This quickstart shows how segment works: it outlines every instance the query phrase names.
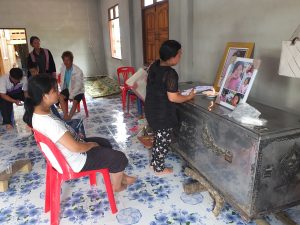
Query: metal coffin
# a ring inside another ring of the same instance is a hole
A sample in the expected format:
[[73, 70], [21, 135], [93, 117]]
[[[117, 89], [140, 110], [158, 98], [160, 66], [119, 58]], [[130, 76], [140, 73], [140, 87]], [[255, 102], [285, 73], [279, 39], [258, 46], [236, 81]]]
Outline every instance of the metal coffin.
[[180, 153], [187, 162], [200, 173], [204, 176], [211, 185], [224, 196], [226, 201], [230, 203], [247, 219], [254, 218], [261, 214], [267, 213], [283, 209], [300, 203], [300, 125], [298, 116], [256, 103], [249, 103], [262, 112], [262, 117], [268, 120], [266, 127], [247, 127], [240, 124], [226, 115], [231, 111], [214, 103], [204, 97], [197, 96], [193, 101], [178, 106], [178, 114], [180, 122], [180, 127], [175, 135], [175, 142], [172, 146], [176, 151]]

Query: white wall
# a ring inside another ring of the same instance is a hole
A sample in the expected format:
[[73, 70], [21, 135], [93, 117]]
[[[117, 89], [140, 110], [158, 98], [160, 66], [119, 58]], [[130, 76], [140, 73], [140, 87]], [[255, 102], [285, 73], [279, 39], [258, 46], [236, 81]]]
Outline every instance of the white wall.
[[[99, 25], [100, 18], [98, 10], [98, 0], [26, 0], [22, 1], [16, 0], [0, 0], [0, 28], [25, 28], [27, 33], [28, 43], [30, 36], [35, 35], [41, 39], [41, 46], [51, 50], [58, 70], [62, 62], [60, 56], [64, 50], [69, 50], [73, 52], [74, 56], [74, 63], [81, 67], [86, 76], [90, 76], [106, 73], [106, 66], [104, 59], [102, 32]], [[30, 44], [28, 49], [31, 51]]]
[[[258, 75], [251, 91], [250, 98], [268, 105], [288, 111], [300, 114], [300, 102], [299, 91], [300, 79], [282, 77], [277, 75], [281, 48], [281, 41], [289, 38], [300, 23], [300, 1], [292, 0], [257, 0], [247, 1], [233, 0], [229, 1], [211, 0], [169, 0], [169, 21], [170, 39], [177, 39], [183, 45], [183, 56], [180, 64], [176, 67], [180, 76], [180, 81], [198, 81], [213, 84], [227, 42], [256, 42], [254, 57], [263, 60]], [[139, 0], [100, 0], [101, 4], [102, 25], [107, 69], [109, 74], [115, 74], [116, 68], [125, 65], [141, 66], [143, 62], [141, 4]], [[119, 2], [120, 13], [122, 48], [123, 60], [112, 59], [110, 52], [107, 13], [107, 9]]]
[[169, 2], [169, 39], [173, 39], [179, 41], [182, 45], [182, 50], [183, 54], [181, 58], [180, 64], [175, 68], [179, 73], [180, 77], [180, 81], [188, 81], [192, 80], [199, 81], [200, 77], [199, 78], [199, 73], [194, 73], [194, 62], [193, 47], [194, 49], [193, 42], [193, 35], [194, 31], [193, 24], [193, 1], [187, 0], [173, 0]]
[[[254, 57], [263, 60], [260, 69], [250, 94], [250, 98], [268, 105], [288, 111], [300, 114], [300, 97], [299, 93], [300, 79], [290, 78], [279, 76], [277, 74], [279, 63], [281, 47], [281, 41], [289, 39], [294, 31], [300, 23], [300, 1], [292, 0], [257, 0], [247, 1], [233, 0], [229, 1], [211, 0], [169, 0], [169, 25], [170, 39], [176, 39], [183, 45], [183, 55], [180, 63], [176, 68], [179, 73], [181, 81], [201, 81], [207, 83], [213, 84], [227, 42], [256, 42]], [[136, 58], [142, 58], [142, 51], [140, 51]]]
[[[289, 38], [300, 22], [300, 1], [292, 0], [257, 0], [247, 1], [233, 0], [229, 1], [211, 0], [169, 0], [169, 20], [170, 38], [180, 41], [183, 47], [183, 55], [180, 65], [176, 68], [179, 72], [181, 81], [192, 80], [213, 83], [222, 56], [227, 42], [256, 42], [254, 57], [262, 59], [262, 64], [250, 95], [253, 99], [275, 107], [300, 114], [300, 99], [298, 92], [300, 80], [278, 76], [277, 73], [280, 55], [281, 41]], [[115, 75], [117, 67], [131, 65], [137, 68], [143, 65], [141, 0], [42, 0], [26, 0], [22, 1], [14, 0], [0, 0], [0, 28], [26, 28], [28, 39], [32, 34], [41, 37], [42, 45], [50, 49], [53, 54], [57, 67], [61, 64], [60, 54], [65, 50], [72, 50], [75, 56], [75, 61], [84, 71], [86, 75], [104, 74]], [[121, 39], [122, 49], [122, 60], [118, 60], [111, 57], [108, 25], [108, 8], [118, 3], [120, 10]]]
[[[137, 69], [143, 65], [143, 55], [142, 32], [141, 7], [141, 2], [138, 0], [100, 0], [100, 6], [102, 26], [104, 46], [105, 57], [106, 61], [107, 73], [111, 76], [116, 76], [116, 71], [118, 67], [125, 66], [132, 66]], [[108, 19], [108, 10], [107, 9], [119, 3], [120, 33], [121, 31], [121, 46], [122, 58], [121, 60], [117, 59], [111, 57], [110, 40], [109, 34]]]
[[[130, 27], [129, 16], [128, 0], [121, 0], [123, 1], [115, 0], [100, 0], [100, 4], [101, 16], [103, 36], [104, 48], [105, 57], [107, 72], [111, 76], [116, 75], [116, 68], [123, 66], [130, 66], [131, 64], [130, 29], [127, 29]], [[112, 58], [111, 54], [110, 41], [109, 31], [108, 16], [108, 9], [117, 4], [119, 4], [119, 11], [121, 39], [121, 50], [122, 58], [121, 60]]]
[[[300, 80], [277, 76], [280, 53], [281, 41], [289, 38], [300, 22], [300, 1], [292, 0], [257, 0], [247, 1], [233, 0], [229, 1], [211, 0], [169, 0], [170, 38], [180, 41], [183, 47], [183, 56], [180, 64], [177, 68], [181, 81], [192, 80], [213, 83], [220, 62], [227, 42], [235, 41], [240, 42], [256, 42], [254, 57], [262, 59], [262, 63], [251, 93], [250, 97], [266, 104], [300, 114], [300, 97], [298, 97], [298, 88], [300, 84]], [[142, 66], [143, 58], [141, 4], [140, 0], [66, 0], [62, 1], [56, 0], [26, 0], [22, 1], [12, 0], [0, 0], [0, 27], [15, 28], [26, 28], [28, 37], [35, 34], [42, 39], [42, 45], [52, 50], [57, 66], [61, 63], [60, 56], [63, 50], [70, 50], [74, 52], [76, 62], [88, 75], [103, 74], [115, 75], [117, 67], [131, 65], [137, 68]], [[120, 8], [120, 15], [122, 54], [122, 60], [118, 60], [111, 57], [108, 24], [108, 8], [118, 3]]]
[[134, 51], [134, 60], [133, 65], [137, 68], [142, 67], [144, 63], [143, 52], [143, 41], [142, 22], [142, 18], [141, 1], [131, 0], [129, 1], [132, 2], [132, 12], [131, 12], [133, 23], [133, 31], [132, 29], [133, 39], [132, 37], [133, 44], [132, 44]]

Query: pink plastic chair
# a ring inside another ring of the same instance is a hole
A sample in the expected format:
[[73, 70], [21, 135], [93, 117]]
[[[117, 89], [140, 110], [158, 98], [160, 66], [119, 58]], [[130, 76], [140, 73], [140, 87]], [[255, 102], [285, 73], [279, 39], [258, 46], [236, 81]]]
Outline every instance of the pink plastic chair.
[[[107, 168], [103, 169], [88, 171], [81, 172], [75, 173], [72, 169], [67, 162], [64, 157], [53, 142], [48, 138], [34, 129], [33, 130], [35, 139], [40, 149], [44, 155], [47, 161], [46, 185], [45, 198], [45, 212], [48, 212], [50, 209], [51, 217], [50, 215], [51, 225], [58, 225], [60, 218], [60, 200], [61, 184], [66, 181], [79, 178], [85, 176], [90, 176], [90, 185], [92, 186], [96, 185], [96, 173], [102, 173], [112, 213], [115, 214], [117, 211], [114, 195], [110, 179], [109, 171]], [[53, 168], [49, 158], [44, 153], [45, 150], [48, 151], [53, 154], [54, 158], [58, 163], [60, 168], [60, 172]]]

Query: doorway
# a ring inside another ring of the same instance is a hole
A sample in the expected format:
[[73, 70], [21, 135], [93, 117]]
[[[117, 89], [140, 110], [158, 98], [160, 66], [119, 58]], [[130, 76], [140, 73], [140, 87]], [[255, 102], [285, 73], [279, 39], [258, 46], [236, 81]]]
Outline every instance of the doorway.
[[163, 42], [169, 39], [169, 7], [168, 0], [142, 0], [142, 7], [143, 29], [143, 35], [144, 57], [144, 65], [148, 65], [154, 61], [154, 60], [159, 59], [159, 48]]
[[0, 28], [0, 75], [7, 74], [8, 74], [10, 69], [16, 67], [20, 68], [24, 71], [27, 71], [27, 57], [29, 52], [27, 42], [26, 34], [26, 30], [24, 29], [14, 29]]

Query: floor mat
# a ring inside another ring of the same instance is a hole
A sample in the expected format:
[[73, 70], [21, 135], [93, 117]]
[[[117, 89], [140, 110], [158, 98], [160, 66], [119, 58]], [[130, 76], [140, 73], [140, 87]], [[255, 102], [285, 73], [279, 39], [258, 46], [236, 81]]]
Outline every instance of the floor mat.
[[107, 76], [97, 76], [93, 77], [90, 77], [86, 78], [85, 84], [85, 88], [87, 93], [94, 98], [102, 97], [117, 94], [121, 93], [119, 92], [121, 91], [117, 81]]

